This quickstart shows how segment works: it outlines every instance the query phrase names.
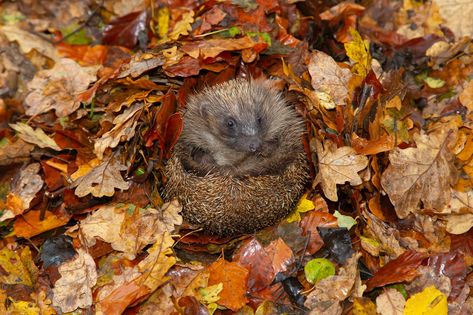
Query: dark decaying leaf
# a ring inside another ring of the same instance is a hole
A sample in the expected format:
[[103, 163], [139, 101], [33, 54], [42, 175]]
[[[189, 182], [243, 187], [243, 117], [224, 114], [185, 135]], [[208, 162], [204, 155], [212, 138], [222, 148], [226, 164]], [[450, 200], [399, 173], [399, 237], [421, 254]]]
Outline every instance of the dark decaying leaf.
[[461, 252], [451, 252], [449, 253], [443, 253], [430, 256], [427, 262], [427, 265], [434, 268], [434, 269], [438, 274], [442, 274], [450, 278], [451, 282], [451, 291], [449, 296], [449, 300], [455, 300], [459, 296], [463, 289], [466, 283], [465, 278], [467, 274], [467, 268], [464, 256]]
[[113, 45], [123, 46], [128, 48], [132, 48], [138, 43], [138, 39], [141, 33], [145, 32], [146, 28], [147, 12], [146, 10], [141, 11], [133, 12], [127, 15], [121, 17], [109, 23], [106, 27], [104, 31], [104, 35], [102, 41], [104, 44]]
[[71, 259], [76, 253], [73, 247], [72, 243], [72, 239], [68, 236], [60, 235], [55, 237], [49, 238], [45, 241], [41, 249], [41, 254], [40, 256], [43, 263], [43, 267], [46, 268], [50, 266], [57, 266]]
[[344, 264], [346, 260], [352, 256], [354, 252], [350, 236], [348, 229], [344, 228], [332, 228], [318, 227], [317, 229], [325, 245], [325, 247], [328, 251], [331, 257], [340, 264]]

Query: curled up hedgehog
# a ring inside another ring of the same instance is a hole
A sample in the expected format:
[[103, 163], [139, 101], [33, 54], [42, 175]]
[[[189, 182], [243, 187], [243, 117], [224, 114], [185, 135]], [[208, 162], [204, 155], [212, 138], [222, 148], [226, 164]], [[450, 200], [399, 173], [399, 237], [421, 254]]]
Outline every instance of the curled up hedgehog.
[[183, 115], [183, 131], [166, 166], [165, 172], [169, 179], [165, 187], [165, 195], [168, 199], [176, 197], [182, 202], [184, 219], [193, 224], [203, 227], [205, 233], [229, 236], [241, 233], [250, 233], [276, 223], [292, 211], [295, 204], [304, 191], [309, 174], [309, 170], [301, 139], [303, 131], [303, 120], [283, 96], [273, 88], [270, 81], [257, 79], [236, 79], [211, 87], [207, 87], [201, 92], [190, 97]]

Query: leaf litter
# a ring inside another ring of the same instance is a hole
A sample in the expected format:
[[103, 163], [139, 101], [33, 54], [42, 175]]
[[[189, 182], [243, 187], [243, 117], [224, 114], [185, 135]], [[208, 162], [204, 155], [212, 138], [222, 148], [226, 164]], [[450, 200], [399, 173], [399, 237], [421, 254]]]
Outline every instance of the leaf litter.
[[[0, 313], [57, 314], [64, 312], [88, 312], [100, 314], [281, 314], [376, 314], [467, 314], [473, 312], [473, 300], [470, 293], [473, 234], [473, 105], [471, 4], [445, 0], [349, 2], [278, 1], [141, 1], [63, 2], [55, 1], [5, 2], [0, 3], [0, 173], [1, 268]], [[162, 200], [163, 168], [182, 130], [181, 110], [192, 92], [237, 77], [273, 78], [279, 89], [294, 96], [294, 104], [305, 120], [307, 157], [312, 167], [312, 181], [291, 214], [280, 223], [253, 234], [227, 238], [211, 237], [182, 221], [180, 202]]]

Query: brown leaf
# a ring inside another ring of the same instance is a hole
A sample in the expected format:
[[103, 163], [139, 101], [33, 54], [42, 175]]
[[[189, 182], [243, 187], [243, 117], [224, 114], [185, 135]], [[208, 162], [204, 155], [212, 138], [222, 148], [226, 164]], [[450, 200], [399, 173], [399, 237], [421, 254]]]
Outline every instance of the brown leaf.
[[55, 109], [57, 117], [64, 117], [69, 115], [76, 111], [80, 105], [80, 101], [75, 97], [81, 92], [87, 89], [88, 85], [92, 82], [96, 80], [97, 67], [81, 67], [76, 62], [71, 59], [61, 58], [52, 69], [39, 71], [31, 82], [28, 83], [28, 88], [30, 92], [25, 99], [26, 114], [32, 116], [44, 113], [50, 110]]
[[7, 209], [11, 210], [15, 215], [22, 214], [25, 210], [29, 208], [31, 201], [35, 198], [36, 194], [40, 191], [44, 183], [41, 177], [38, 173], [40, 170], [40, 163], [33, 163], [22, 169], [15, 183], [7, 197]]
[[219, 293], [220, 298], [217, 303], [236, 312], [248, 302], [247, 298], [245, 296], [247, 289], [246, 285], [247, 283], [249, 273], [247, 269], [234, 262], [228, 262], [221, 258], [208, 267], [208, 271], [210, 274], [208, 286], [223, 283], [223, 290]]
[[397, 290], [392, 288], [388, 288], [383, 291], [376, 299], [377, 312], [384, 315], [403, 315], [404, 306], [406, 301], [402, 294]]
[[102, 137], [96, 140], [94, 146], [94, 152], [100, 160], [101, 158], [102, 160], [104, 151], [108, 148], [115, 148], [120, 142], [129, 141], [135, 134], [136, 126], [145, 104], [139, 103], [135, 103], [133, 106], [127, 109], [122, 113], [114, 118], [113, 122], [114, 126], [111, 130], [102, 135]]
[[397, 214], [401, 219], [407, 217], [409, 213], [418, 211], [420, 202], [423, 202], [423, 208], [441, 210], [450, 201], [450, 185], [454, 184], [456, 179], [456, 170], [453, 164], [453, 155], [449, 152], [447, 144], [450, 138], [450, 133], [445, 132], [428, 135], [424, 134], [413, 136], [416, 142], [417, 148], [397, 149], [390, 153], [389, 158], [391, 163], [382, 175], [381, 184], [395, 207]]
[[310, 309], [312, 314], [340, 314], [342, 309], [340, 303], [350, 296], [355, 287], [355, 283], [359, 280], [359, 272], [357, 267], [360, 254], [355, 254], [347, 260], [345, 265], [340, 269], [337, 275], [328, 277], [316, 283], [314, 290], [307, 296], [304, 306]]
[[248, 291], [259, 291], [269, 286], [274, 278], [275, 274], [271, 259], [268, 254], [256, 238], [252, 238], [234, 254], [233, 261], [238, 263], [249, 270], [248, 283]]
[[375, 275], [366, 282], [368, 292], [374, 288], [390, 284], [407, 281], [412, 281], [418, 274], [417, 269], [421, 264], [424, 259], [428, 257], [428, 254], [411, 250], [405, 252], [397, 258], [389, 262], [377, 271]]
[[309, 235], [309, 239], [307, 247], [307, 252], [312, 255], [312, 254], [316, 253], [319, 249], [323, 247], [324, 243], [317, 230], [317, 227], [338, 227], [338, 222], [336, 217], [329, 213], [320, 211], [311, 211], [306, 214], [302, 220], [301, 219], [300, 225], [303, 231], [303, 235]]
[[72, 260], [66, 262], [59, 266], [58, 270], [62, 277], [55, 282], [53, 290], [53, 305], [60, 308], [64, 312], [71, 312], [79, 308], [87, 308], [91, 306], [93, 301], [92, 296], [92, 289], [95, 285], [97, 280], [97, 275], [95, 263], [92, 257], [82, 249], [77, 250], [77, 256]]
[[295, 263], [294, 255], [290, 247], [280, 238], [278, 238], [270, 243], [265, 249], [268, 255], [272, 261], [272, 266], [275, 274], [282, 273], [286, 273], [284, 272], [290, 271], [290, 267]]
[[225, 51], [230, 51], [241, 50], [254, 47], [259, 44], [263, 44], [265, 43], [262, 39], [258, 39], [258, 41], [254, 41], [253, 39], [248, 36], [235, 39], [231, 38], [227, 39], [212, 39], [197, 41], [187, 42], [183, 43], [182, 50], [190, 56], [196, 59], [201, 58], [205, 59], [208, 58], [214, 58], [222, 52]]
[[348, 182], [353, 186], [362, 184], [362, 180], [359, 175], [358, 172], [364, 169], [368, 164], [368, 160], [366, 156], [356, 154], [353, 148], [347, 146], [339, 148], [336, 148], [333, 143], [325, 142], [323, 147], [319, 142], [316, 145], [319, 161], [319, 172], [315, 181], [314, 184], [320, 182], [325, 195], [329, 200], [334, 201], [338, 200], [336, 185]]
[[[349, 97], [348, 92], [348, 83], [352, 75], [350, 69], [340, 67], [331, 56], [319, 51], [316, 51], [311, 54], [308, 67], [312, 80], [312, 86], [317, 93], [322, 93], [327, 96], [336, 105], [342, 105], [346, 104], [346, 99]], [[319, 100], [322, 96], [318, 94]]]
[[76, 196], [83, 197], [89, 194], [91, 194], [96, 197], [111, 196], [115, 193], [115, 188], [125, 190], [129, 188], [129, 183], [125, 182], [119, 172], [127, 169], [127, 167], [121, 164], [111, 156], [110, 158], [103, 160], [101, 164], [92, 169], [89, 173], [80, 177], [73, 183], [72, 187], [76, 187], [75, 192]]
[[142, 11], [139, 11], [130, 13], [115, 20], [111, 22], [105, 27], [104, 34], [102, 41], [105, 44], [112, 45], [116, 45], [123, 46], [129, 48], [133, 48], [137, 44], [140, 33], [144, 33], [146, 28], [147, 13], [146, 9]]

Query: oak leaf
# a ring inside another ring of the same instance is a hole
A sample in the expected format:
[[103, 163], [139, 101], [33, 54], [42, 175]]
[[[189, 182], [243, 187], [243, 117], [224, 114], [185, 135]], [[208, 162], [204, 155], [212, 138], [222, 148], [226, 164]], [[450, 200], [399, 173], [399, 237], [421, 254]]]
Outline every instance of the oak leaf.
[[447, 144], [449, 141], [449, 133], [443, 132], [429, 135], [425, 134], [420, 134], [413, 136], [418, 148], [413, 148], [401, 149], [397, 148], [388, 156], [391, 163], [382, 175], [381, 182], [382, 186], [388, 195], [395, 208], [397, 215], [401, 218], [407, 217], [409, 213], [418, 211], [421, 201], [423, 204], [423, 208], [441, 210], [450, 201], [450, 185], [455, 183], [457, 173], [453, 163], [453, 156], [448, 149]]
[[127, 167], [121, 164], [112, 157], [110, 157], [97, 166], [85, 175], [79, 178], [74, 182], [72, 187], [76, 187], [75, 192], [76, 196], [83, 197], [89, 194], [91, 194], [96, 197], [111, 196], [115, 193], [115, 188], [123, 190], [127, 190], [129, 187], [129, 183], [125, 182], [119, 172], [127, 169]]
[[57, 269], [61, 276], [54, 284], [53, 293], [53, 305], [60, 308], [64, 312], [71, 312], [78, 308], [86, 308], [91, 306], [93, 301], [92, 296], [92, 288], [96, 284], [97, 278], [96, 266], [92, 256], [82, 249], [78, 249], [78, 255], [72, 260], [64, 263]]
[[323, 147], [321, 143], [316, 143], [316, 148], [319, 160], [319, 172], [315, 180], [314, 185], [321, 183], [321, 185], [325, 195], [329, 200], [334, 201], [338, 200], [336, 185], [348, 182], [352, 185], [359, 185], [363, 182], [358, 173], [368, 165], [368, 158], [365, 156], [356, 154], [355, 150], [348, 146], [337, 148], [329, 142], [326, 142]]
[[26, 114], [30, 116], [41, 114], [53, 109], [55, 110], [58, 117], [65, 117], [76, 111], [80, 105], [80, 101], [75, 97], [81, 92], [85, 91], [91, 82], [95, 81], [98, 66], [88, 67], [82, 67], [72, 59], [62, 58], [55, 65], [52, 69], [44, 70], [39, 71], [28, 85], [30, 92], [25, 99]]
[[135, 103], [133, 106], [127, 109], [121, 114], [115, 117], [113, 121], [114, 126], [111, 130], [107, 132], [99, 139], [97, 139], [94, 145], [94, 152], [100, 160], [101, 158], [102, 160], [104, 151], [108, 148], [114, 148], [121, 142], [130, 140], [134, 136], [136, 128], [137, 123], [143, 109], [143, 103]]
[[42, 129], [38, 128], [34, 129], [28, 125], [24, 123], [18, 123], [14, 124], [10, 124], [10, 127], [17, 132], [19, 137], [26, 142], [34, 144], [41, 148], [48, 148], [52, 149], [56, 151], [61, 151], [61, 149], [52, 138], [49, 137]]

